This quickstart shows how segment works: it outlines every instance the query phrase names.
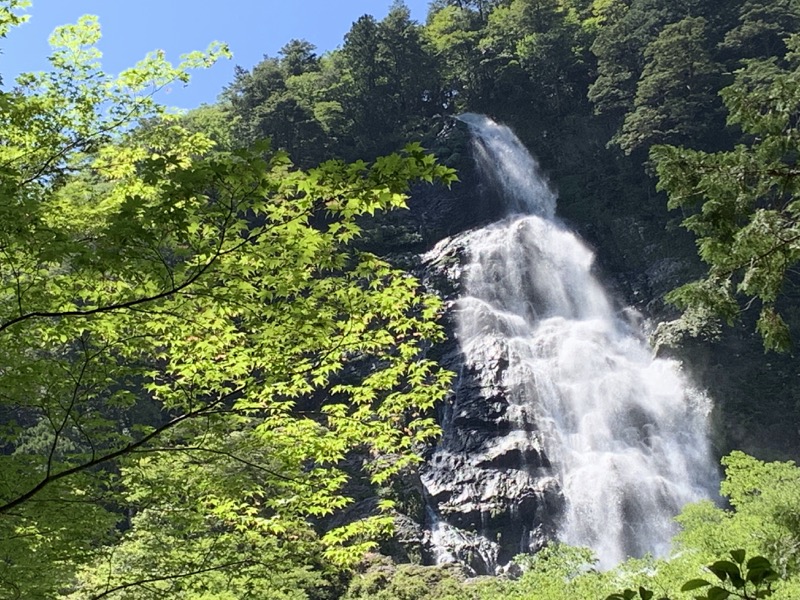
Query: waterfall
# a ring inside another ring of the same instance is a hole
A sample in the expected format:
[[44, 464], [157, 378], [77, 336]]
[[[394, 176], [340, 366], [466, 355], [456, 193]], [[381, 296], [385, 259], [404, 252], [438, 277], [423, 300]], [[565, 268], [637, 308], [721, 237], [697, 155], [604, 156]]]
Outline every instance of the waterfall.
[[[484, 455], [517, 456], [512, 465], [504, 461], [502, 478], [487, 471], [467, 476], [465, 471], [489, 460], [463, 456], [455, 466], [455, 455], [464, 455], [464, 430], [454, 433], [446, 421], [444, 439], [431, 460], [462, 470], [448, 493], [449, 503], [492, 499], [495, 509], [509, 512], [503, 535], [516, 528], [513, 552], [534, 549], [530, 534], [545, 510], [557, 510], [553, 535], [565, 543], [591, 547], [605, 569], [631, 556], [664, 555], [675, 529], [673, 519], [684, 504], [712, 495], [717, 476], [708, 442], [709, 399], [689, 386], [677, 362], [654, 358], [641, 332], [617, 311], [592, 271], [594, 253], [555, 215], [556, 197], [526, 149], [508, 128], [478, 114], [460, 116], [472, 132], [476, 162], [484, 180], [498, 191], [507, 204], [507, 218], [464, 235], [462, 242], [467, 258], [461, 274], [461, 292], [454, 305], [455, 332], [465, 369], [477, 372], [491, 360], [500, 364], [495, 384], [504, 392], [503, 425], [491, 442], [480, 442]], [[509, 489], [539, 489], [538, 506], [521, 516], [496, 500], [496, 489]], [[549, 505], [536, 481], [543, 478], [556, 487], [562, 499], [560, 507]], [[422, 474], [432, 498], [443, 497], [432, 474]], [[441, 521], [447, 521], [447, 502], [440, 501]], [[436, 522], [436, 540], [442, 540], [442, 522]], [[499, 549], [501, 533], [488, 541]]]

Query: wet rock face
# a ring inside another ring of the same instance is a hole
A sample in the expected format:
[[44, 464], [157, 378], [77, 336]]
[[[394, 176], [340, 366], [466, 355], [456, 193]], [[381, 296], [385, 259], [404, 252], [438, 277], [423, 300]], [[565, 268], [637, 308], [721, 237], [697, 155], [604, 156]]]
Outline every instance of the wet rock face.
[[458, 310], [457, 297], [462, 288], [463, 266], [468, 258], [464, 233], [442, 241], [424, 257], [424, 280], [444, 296], [448, 304], [450, 340], [441, 350], [443, 364], [458, 374], [450, 399], [441, 407], [439, 418], [444, 434], [438, 445], [430, 451], [420, 476], [429, 510], [426, 527], [429, 531], [429, 558], [437, 562], [461, 562], [477, 574], [494, 574], [519, 553], [536, 551], [553, 536], [563, 502], [557, 482], [541, 443], [533, 418], [519, 418], [524, 406], [515, 404], [514, 398], [504, 384], [504, 374], [509, 364], [508, 344], [500, 337], [492, 337], [467, 365], [454, 334], [453, 313]]
[[[431, 355], [458, 375], [450, 399], [439, 408], [439, 421], [445, 433], [437, 446], [430, 448], [419, 474], [419, 490], [427, 511], [398, 519], [398, 560], [462, 564], [474, 574], [494, 573], [518, 553], [534, 551], [553, 537], [565, 505], [533, 419], [520, 418], [521, 407], [503, 383], [509, 360], [509, 350], [504, 340], [492, 337], [467, 365], [455, 338], [458, 297], [463, 295], [469, 256], [466, 240], [470, 230], [500, 218], [502, 201], [480, 182], [464, 139], [452, 128], [442, 133], [442, 143], [453, 147], [443, 157], [460, 155], [460, 161], [446, 161], [459, 169], [460, 182], [449, 189], [427, 186], [413, 190], [407, 212], [390, 213], [415, 235], [415, 242], [401, 247], [408, 261], [401, 265], [413, 269], [430, 290], [435, 290], [449, 303], [444, 325], [450, 333], [449, 342], [431, 349]], [[784, 416], [800, 414], [795, 399], [800, 396], [800, 384], [791, 357], [775, 358], [764, 366], [762, 346], [750, 327], [725, 330], [716, 346], [696, 341], [674, 354], [718, 403], [716, 448], [720, 455], [735, 447], [768, 459], [796, 459], [798, 442], [793, 419]], [[605, 206], [597, 213], [589, 210], [595, 200], [580, 197], [566, 216], [596, 248], [600, 261], [597, 270], [622, 304], [634, 306], [642, 315], [631, 311], [632, 321], [643, 318], [657, 322], [676, 317], [675, 310], [664, 304], [663, 294], [704, 272], [695, 255], [693, 240], [683, 230], [666, 229], [668, 214], [655, 214], [647, 202], [617, 208]], [[751, 402], [752, 397], [770, 398], [772, 409]], [[396, 250], [396, 244], [375, 250], [383, 255]], [[392, 231], [382, 242], [403, 240]], [[418, 265], [417, 254], [435, 245]], [[765, 415], [775, 415], [776, 421], [765, 420]]]

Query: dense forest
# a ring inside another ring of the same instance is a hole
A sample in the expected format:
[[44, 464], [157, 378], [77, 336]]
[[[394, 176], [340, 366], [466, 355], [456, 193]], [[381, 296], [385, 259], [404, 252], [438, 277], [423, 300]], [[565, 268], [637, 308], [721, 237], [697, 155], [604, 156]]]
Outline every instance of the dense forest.
[[[433, 0], [423, 25], [398, 1], [382, 21], [366, 15], [355, 21], [338, 49], [320, 55], [308, 41], [294, 40], [250, 69], [240, 68], [217, 102], [182, 114], [165, 109], [153, 93], [230, 54], [220, 43], [171, 65], [159, 51], [114, 77], [99, 65], [99, 21], [89, 16], [53, 32], [50, 70], [2, 82], [0, 108], [0, 599], [415, 599], [794, 598], [800, 597], [800, 471], [797, 467], [800, 387], [792, 354], [800, 325], [796, 267], [800, 259], [800, 0]], [[467, 134], [453, 115], [481, 112], [511, 126], [538, 158], [559, 195], [559, 213], [598, 249], [598, 271], [623, 303], [643, 313], [657, 353], [677, 357], [715, 400], [715, 449], [725, 469], [719, 498], [685, 506], [670, 556], [633, 558], [609, 571], [598, 570], [590, 551], [553, 542], [535, 555], [522, 555], [499, 577], [469, 577], [456, 565], [431, 566], [408, 551], [397, 557], [396, 517], [416, 502], [405, 484], [438, 434], [437, 407], [446, 401], [453, 375], [437, 362], [437, 347], [446, 339], [442, 300], [420, 281], [417, 256], [441, 238], [493, 218], [492, 207], [469, 204], [475, 180]], [[25, 20], [26, 0], [1, 0], [0, 37]]]

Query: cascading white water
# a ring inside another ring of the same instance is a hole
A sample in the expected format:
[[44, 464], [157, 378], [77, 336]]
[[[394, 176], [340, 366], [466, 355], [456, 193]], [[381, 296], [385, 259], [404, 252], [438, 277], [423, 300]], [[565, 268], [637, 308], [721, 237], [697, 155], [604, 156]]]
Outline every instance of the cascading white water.
[[[630, 556], [665, 553], [674, 528], [673, 518], [685, 503], [709, 496], [717, 481], [707, 436], [709, 400], [688, 386], [675, 362], [654, 358], [642, 335], [615, 311], [609, 298], [592, 273], [593, 253], [555, 215], [556, 197], [540, 174], [536, 162], [510, 130], [482, 116], [468, 114], [459, 118], [471, 128], [479, 169], [507, 200], [509, 217], [469, 234], [467, 246], [471, 255], [464, 275], [464, 293], [456, 304], [457, 337], [468, 366], [492, 340], [502, 339], [508, 355], [502, 382], [509, 396], [509, 415], [519, 423], [534, 423], [566, 500], [558, 537], [568, 544], [589, 546], [596, 552], [602, 567], [610, 567]], [[516, 443], [512, 435], [502, 443]], [[523, 436], [530, 427], [518, 427]]]

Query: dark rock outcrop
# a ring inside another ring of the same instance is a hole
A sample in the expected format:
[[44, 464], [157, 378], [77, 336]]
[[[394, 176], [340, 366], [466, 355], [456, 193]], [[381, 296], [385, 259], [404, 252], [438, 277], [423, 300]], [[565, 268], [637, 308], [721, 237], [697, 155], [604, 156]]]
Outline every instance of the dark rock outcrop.
[[462, 283], [462, 268], [468, 257], [463, 234], [442, 241], [423, 258], [424, 281], [445, 298], [450, 308], [449, 342], [440, 349], [442, 364], [458, 374], [452, 394], [440, 410], [439, 419], [445, 435], [430, 452], [420, 474], [429, 510], [426, 526], [430, 531], [431, 554], [439, 562], [458, 561], [480, 574], [493, 573], [517, 554], [535, 551], [553, 536], [561, 504], [560, 490], [541, 445], [533, 419], [512, 418], [511, 412], [519, 409], [502, 381], [508, 362], [508, 347], [501, 337], [494, 338], [467, 365], [453, 333], [452, 315]]

